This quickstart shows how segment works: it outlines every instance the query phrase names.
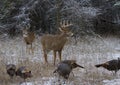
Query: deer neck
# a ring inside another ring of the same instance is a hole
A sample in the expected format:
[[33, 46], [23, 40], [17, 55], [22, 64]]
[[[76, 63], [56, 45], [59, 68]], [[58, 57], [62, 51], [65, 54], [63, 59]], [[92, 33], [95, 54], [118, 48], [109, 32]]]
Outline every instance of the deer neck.
[[59, 36], [60, 39], [67, 39], [67, 34], [63, 33], [62, 32]]

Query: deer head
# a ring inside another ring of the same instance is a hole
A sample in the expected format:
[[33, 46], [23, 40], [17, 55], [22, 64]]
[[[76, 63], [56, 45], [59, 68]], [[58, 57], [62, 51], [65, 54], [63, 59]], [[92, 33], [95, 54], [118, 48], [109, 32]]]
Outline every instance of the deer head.
[[73, 36], [73, 34], [70, 30], [70, 29], [67, 28], [73, 24], [68, 21], [62, 21], [64, 22], [60, 22], [60, 25], [59, 29], [62, 33], [67, 35], [68, 36]]
[[[32, 42], [33, 43], [35, 39], [35, 35], [34, 32], [30, 32], [29, 29], [30, 28], [26, 28], [22, 30], [23, 34], [23, 37], [26, 44], [26, 53], [28, 49], [29, 53], [30, 53], [30, 49], [33, 54], [33, 50], [34, 50], [32, 46]], [[29, 45], [32, 47], [28, 48], [28, 46]]]
[[58, 52], [59, 58], [61, 62], [61, 58], [62, 50], [67, 40], [68, 35], [69, 36], [72, 36], [74, 34], [67, 28], [73, 24], [69, 23], [68, 24], [68, 20], [67, 22], [64, 21], [60, 23], [60, 25], [59, 29], [61, 32], [61, 34], [55, 35], [50, 34], [44, 35], [41, 37], [41, 41], [42, 47], [44, 54], [45, 62], [47, 63], [48, 62], [47, 59], [47, 53], [52, 50], [53, 50], [54, 58], [54, 64], [55, 66], [56, 56], [56, 52]]

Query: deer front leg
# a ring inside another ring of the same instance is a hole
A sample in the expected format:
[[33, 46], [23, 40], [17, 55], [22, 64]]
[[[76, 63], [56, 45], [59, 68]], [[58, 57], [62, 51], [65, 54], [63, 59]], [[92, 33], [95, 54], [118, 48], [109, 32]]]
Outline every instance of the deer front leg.
[[34, 49], [31, 43], [31, 51], [33, 55], [34, 53]]
[[61, 57], [62, 51], [60, 51], [62, 50], [58, 51], [59, 59], [61, 62]]
[[28, 51], [29, 55], [31, 53], [30, 50], [31, 52], [31, 47], [29, 45]]
[[53, 51], [54, 55], [54, 64], [55, 66], [56, 56], [56, 51]]
[[46, 50], [43, 50], [44, 54], [45, 63], [48, 63], [47, 58], [47, 54]]
[[27, 43], [26, 45], [26, 53], [30, 52], [29, 51], [29, 47]]
[[31, 47], [29, 45], [31, 44], [26, 44], [26, 53], [30, 54]]

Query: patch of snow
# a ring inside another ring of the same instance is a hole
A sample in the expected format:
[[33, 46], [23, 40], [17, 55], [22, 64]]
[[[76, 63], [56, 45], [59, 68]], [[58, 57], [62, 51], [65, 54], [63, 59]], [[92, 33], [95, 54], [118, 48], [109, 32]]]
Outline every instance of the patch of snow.
[[120, 79], [114, 79], [112, 80], [103, 80], [103, 85], [120, 85]]
[[82, 9], [83, 13], [87, 14], [91, 16], [96, 16], [99, 11], [100, 10], [92, 7], [82, 7]]
[[120, 58], [120, 53], [115, 53], [114, 56], [115, 60], [116, 59]]
[[31, 82], [24, 82], [26, 83], [22, 83], [19, 85], [35, 85]]
[[118, 1], [113, 5], [116, 6], [120, 6], [120, 1]]
[[43, 85], [55, 85], [53, 84], [57, 85], [55, 84], [56, 78], [54, 77], [44, 77], [41, 79], [45, 81]]

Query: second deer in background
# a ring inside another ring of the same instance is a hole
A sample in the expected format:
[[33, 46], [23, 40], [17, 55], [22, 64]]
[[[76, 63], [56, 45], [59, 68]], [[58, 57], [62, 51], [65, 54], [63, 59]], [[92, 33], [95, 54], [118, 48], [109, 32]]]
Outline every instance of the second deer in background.
[[[33, 51], [34, 49], [32, 45], [32, 43], [33, 43], [35, 39], [35, 35], [34, 32], [30, 32], [28, 28], [26, 28], [22, 30], [23, 34], [23, 37], [26, 44], [26, 53], [28, 49], [29, 54], [31, 49], [32, 54], [33, 53], [35, 52]], [[28, 45], [30, 45], [30, 48], [28, 48]]]
[[42, 50], [43, 48], [45, 62], [48, 63], [47, 58], [47, 53], [52, 50], [53, 50], [54, 58], [54, 66], [55, 64], [56, 58], [56, 54], [58, 51], [59, 58], [61, 62], [61, 56], [63, 48], [67, 40], [67, 37], [71, 36], [74, 34], [70, 31], [71, 30], [67, 28], [72, 25], [72, 24], [67, 21], [64, 21], [60, 23], [60, 25], [59, 29], [61, 32], [61, 34], [54, 35], [50, 34], [43, 35], [41, 38]]

